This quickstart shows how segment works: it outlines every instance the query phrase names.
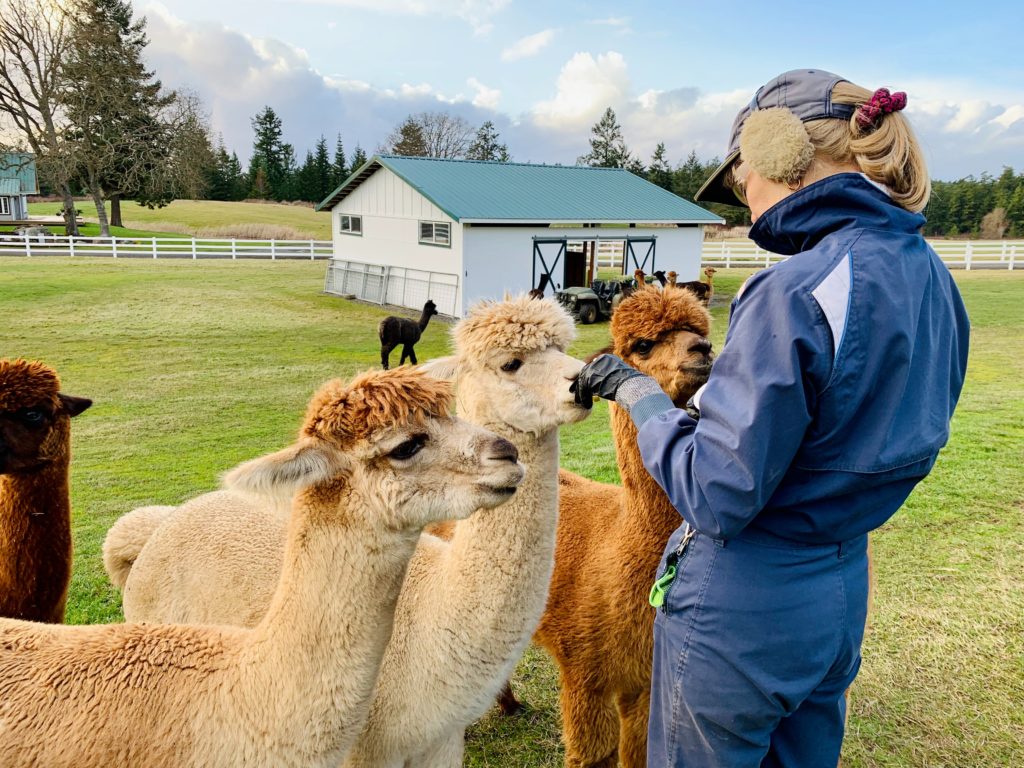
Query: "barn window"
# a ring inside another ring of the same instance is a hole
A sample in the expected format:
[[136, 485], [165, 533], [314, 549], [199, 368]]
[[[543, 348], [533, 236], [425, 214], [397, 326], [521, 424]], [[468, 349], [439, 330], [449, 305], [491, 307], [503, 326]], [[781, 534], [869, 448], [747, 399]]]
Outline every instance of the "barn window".
[[9, 198], [5, 197], [0, 197], [0, 215], [9, 215], [10, 213]]
[[419, 224], [419, 242], [422, 243], [450, 247], [450, 224], [446, 222], [437, 222], [421, 221]]
[[340, 232], [345, 234], [362, 235], [361, 216], [355, 216], [343, 214], [340, 217]]

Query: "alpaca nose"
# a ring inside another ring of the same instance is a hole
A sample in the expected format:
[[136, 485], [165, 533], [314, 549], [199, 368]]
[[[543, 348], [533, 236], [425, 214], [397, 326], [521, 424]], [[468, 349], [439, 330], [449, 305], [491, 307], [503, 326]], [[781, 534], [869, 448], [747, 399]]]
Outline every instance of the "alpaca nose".
[[705, 357], [709, 355], [712, 349], [712, 344], [707, 338], [701, 338], [692, 344], [689, 349], [690, 352], [695, 352], [701, 354]]
[[518, 451], [515, 445], [503, 438], [498, 438], [491, 443], [488, 459], [495, 461], [508, 461], [514, 463], [518, 462]]

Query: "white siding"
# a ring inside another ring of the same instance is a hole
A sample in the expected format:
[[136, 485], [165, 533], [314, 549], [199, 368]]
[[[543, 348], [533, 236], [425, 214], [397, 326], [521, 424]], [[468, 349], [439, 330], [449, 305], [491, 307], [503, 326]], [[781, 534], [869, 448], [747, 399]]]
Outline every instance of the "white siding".
[[[459, 275], [460, 295], [458, 305], [462, 307], [462, 228], [445, 213], [387, 168], [381, 168], [331, 210], [334, 250], [336, 258], [375, 264], [395, 266]], [[418, 222], [422, 220], [451, 222], [451, 247], [419, 244]], [[340, 233], [341, 213], [362, 216], [362, 236]]]
[[[505, 292], [520, 293], [530, 290], [533, 267], [533, 237], [578, 237], [582, 234], [608, 236], [618, 235], [635, 237], [656, 236], [655, 261], [656, 269], [679, 272], [679, 281], [698, 280], [703, 240], [703, 226], [691, 227], [664, 227], [620, 229], [595, 229], [531, 227], [467, 227], [463, 233], [463, 307], [483, 298], [500, 298]], [[541, 247], [550, 267], [558, 246], [546, 245]], [[635, 248], [638, 259], [642, 260], [647, 246], [639, 243]], [[563, 261], [560, 261], [554, 275], [555, 281], [561, 283]], [[652, 271], [648, 263], [647, 272]]]

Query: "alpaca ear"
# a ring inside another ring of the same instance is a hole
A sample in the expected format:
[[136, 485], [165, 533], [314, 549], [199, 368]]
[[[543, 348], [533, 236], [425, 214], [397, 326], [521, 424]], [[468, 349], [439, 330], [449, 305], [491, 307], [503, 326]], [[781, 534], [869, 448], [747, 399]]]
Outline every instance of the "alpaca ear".
[[93, 404], [91, 399], [62, 394], [58, 392], [58, 397], [62, 405], [63, 410], [70, 417], [74, 417], [85, 411]]
[[341, 472], [344, 464], [338, 452], [318, 440], [306, 439], [280, 451], [246, 462], [231, 470], [224, 477], [221, 484], [227, 489], [247, 492], [259, 495], [291, 497], [298, 490], [328, 480]]
[[446, 357], [429, 360], [420, 365], [420, 368], [433, 378], [446, 381], [453, 381], [456, 377], [458, 373], [460, 362], [457, 356]]
[[591, 354], [584, 358], [584, 363], [589, 363], [598, 357], [604, 354], [614, 354], [614, 348], [610, 345]]

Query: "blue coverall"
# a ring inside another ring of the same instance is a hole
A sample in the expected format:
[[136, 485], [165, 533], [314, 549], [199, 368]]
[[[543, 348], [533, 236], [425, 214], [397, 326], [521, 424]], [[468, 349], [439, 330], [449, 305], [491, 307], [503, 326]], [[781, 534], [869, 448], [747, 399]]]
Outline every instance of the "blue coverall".
[[[857, 674], [867, 609], [867, 533], [886, 522], [931, 469], [949, 434], [949, 424], [964, 381], [968, 352], [969, 320], [951, 274], [919, 234], [925, 218], [900, 207], [861, 174], [843, 173], [809, 185], [769, 209], [752, 228], [751, 237], [762, 247], [792, 258], [752, 276], [733, 303], [727, 340], [699, 397], [699, 422], [659, 394], [643, 398], [631, 409], [644, 462], [685, 521], [669, 542], [658, 574], [674, 563], [678, 572], [656, 617], [648, 766], [694, 768], [776, 766], [820, 768], [837, 764], [845, 722], [844, 692]], [[697, 533], [680, 547], [689, 526]]]

